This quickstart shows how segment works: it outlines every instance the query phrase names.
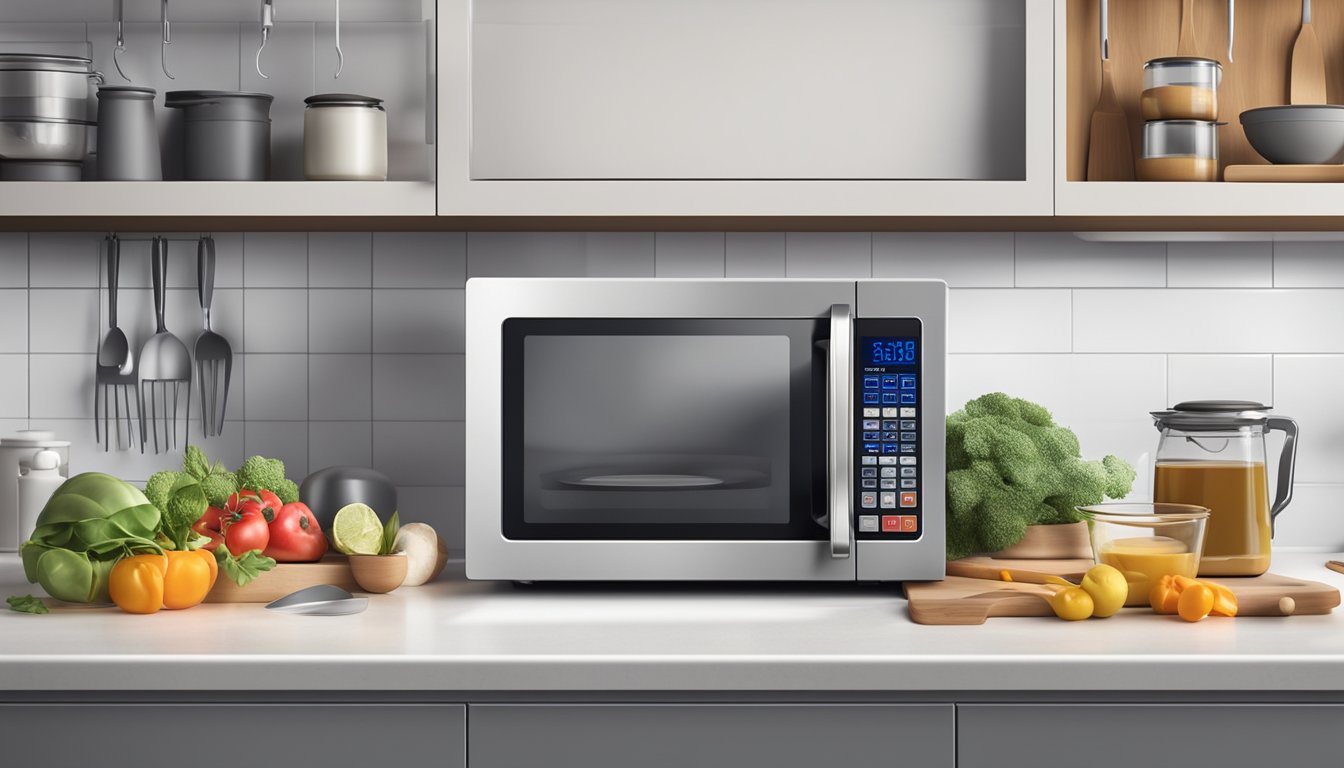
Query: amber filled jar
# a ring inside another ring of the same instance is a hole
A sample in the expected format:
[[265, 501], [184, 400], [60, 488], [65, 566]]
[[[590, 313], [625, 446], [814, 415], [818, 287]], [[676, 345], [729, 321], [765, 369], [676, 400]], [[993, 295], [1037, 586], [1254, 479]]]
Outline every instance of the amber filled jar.
[[1141, 113], [1145, 121], [1170, 120], [1189, 120], [1216, 121], [1218, 117], [1217, 91], [1221, 78], [1221, 64], [1216, 60], [1192, 57], [1168, 57], [1151, 60], [1144, 65], [1144, 89], [1140, 98]]

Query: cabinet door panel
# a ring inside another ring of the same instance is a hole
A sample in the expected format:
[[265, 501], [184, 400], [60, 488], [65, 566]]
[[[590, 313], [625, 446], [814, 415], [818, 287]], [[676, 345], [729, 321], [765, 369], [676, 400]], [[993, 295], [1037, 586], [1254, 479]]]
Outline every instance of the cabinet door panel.
[[1344, 707], [1329, 705], [964, 705], [957, 708], [958, 767], [965, 768], [1133, 768], [1137, 766], [1216, 766], [1220, 768], [1265, 768], [1269, 766], [1322, 766], [1342, 764], [1338, 735], [1344, 727]]
[[819, 768], [832, 765], [847, 768], [952, 768], [954, 761], [953, 707], [944, 705], [472, 705], [469, 718], [469, 764], [474, 768], [657, 768], [768, 766], [772, 768]]
[[[247, 763], [274, 766], [380, 766], [389, 764], [465, 768], [464, 705], [426, 705], [108, 704], [86, 705], [52, 704], [0, 704], [0, 742], [5, 746], [0, 765], [61, 766], [135, 765], [139, 768], [236, 768]], [[211, 734], [236, 734], [241, 738], [216, 738]]]
[[1023, 180], [1026, 172], [1026, 11], [1021, 0], [488, 0], [474, 0], [471, 31], [472, 179], [950, 179]]

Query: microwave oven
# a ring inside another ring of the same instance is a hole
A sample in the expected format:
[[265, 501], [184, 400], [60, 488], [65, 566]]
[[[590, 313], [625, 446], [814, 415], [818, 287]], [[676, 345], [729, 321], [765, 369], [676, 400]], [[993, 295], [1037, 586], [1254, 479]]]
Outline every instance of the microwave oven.
[[466, 285], [466, 572], [469, 579], [530, 581], [886, 581], [942, 579], [945, 572], [945, 392], [947, 285], [937, 280], [548, 279], [476, 278]]

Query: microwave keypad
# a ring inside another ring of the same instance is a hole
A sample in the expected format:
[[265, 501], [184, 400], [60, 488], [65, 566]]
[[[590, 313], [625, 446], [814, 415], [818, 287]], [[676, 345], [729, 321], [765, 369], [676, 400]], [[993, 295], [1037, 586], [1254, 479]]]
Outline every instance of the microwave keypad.
[[920, 455], [918, 337], [864, 335], [861, 328], [856, 349], [855, 453], [856, 532], [865, 540], [898, 540], [918, 538], [921, 532], [919, 461]]

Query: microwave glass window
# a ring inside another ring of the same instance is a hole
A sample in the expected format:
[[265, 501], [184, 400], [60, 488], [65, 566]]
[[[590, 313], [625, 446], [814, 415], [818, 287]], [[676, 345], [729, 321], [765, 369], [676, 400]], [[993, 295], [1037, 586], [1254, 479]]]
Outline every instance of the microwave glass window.
[[813, 516], [814, 470], [822, 465], [813, 446], [822, 446], [824, 368], [817, 367], [819, 324], [809, 320], [530, 320], [505, 323], [504, 529], [509, 538], [820, 538], [826, 533]]
[[783, 336], [532, 336], [525, 341], [524, 453], [525, 521], [531, 523], [786, 523], [789, 519], [790, 340]]

